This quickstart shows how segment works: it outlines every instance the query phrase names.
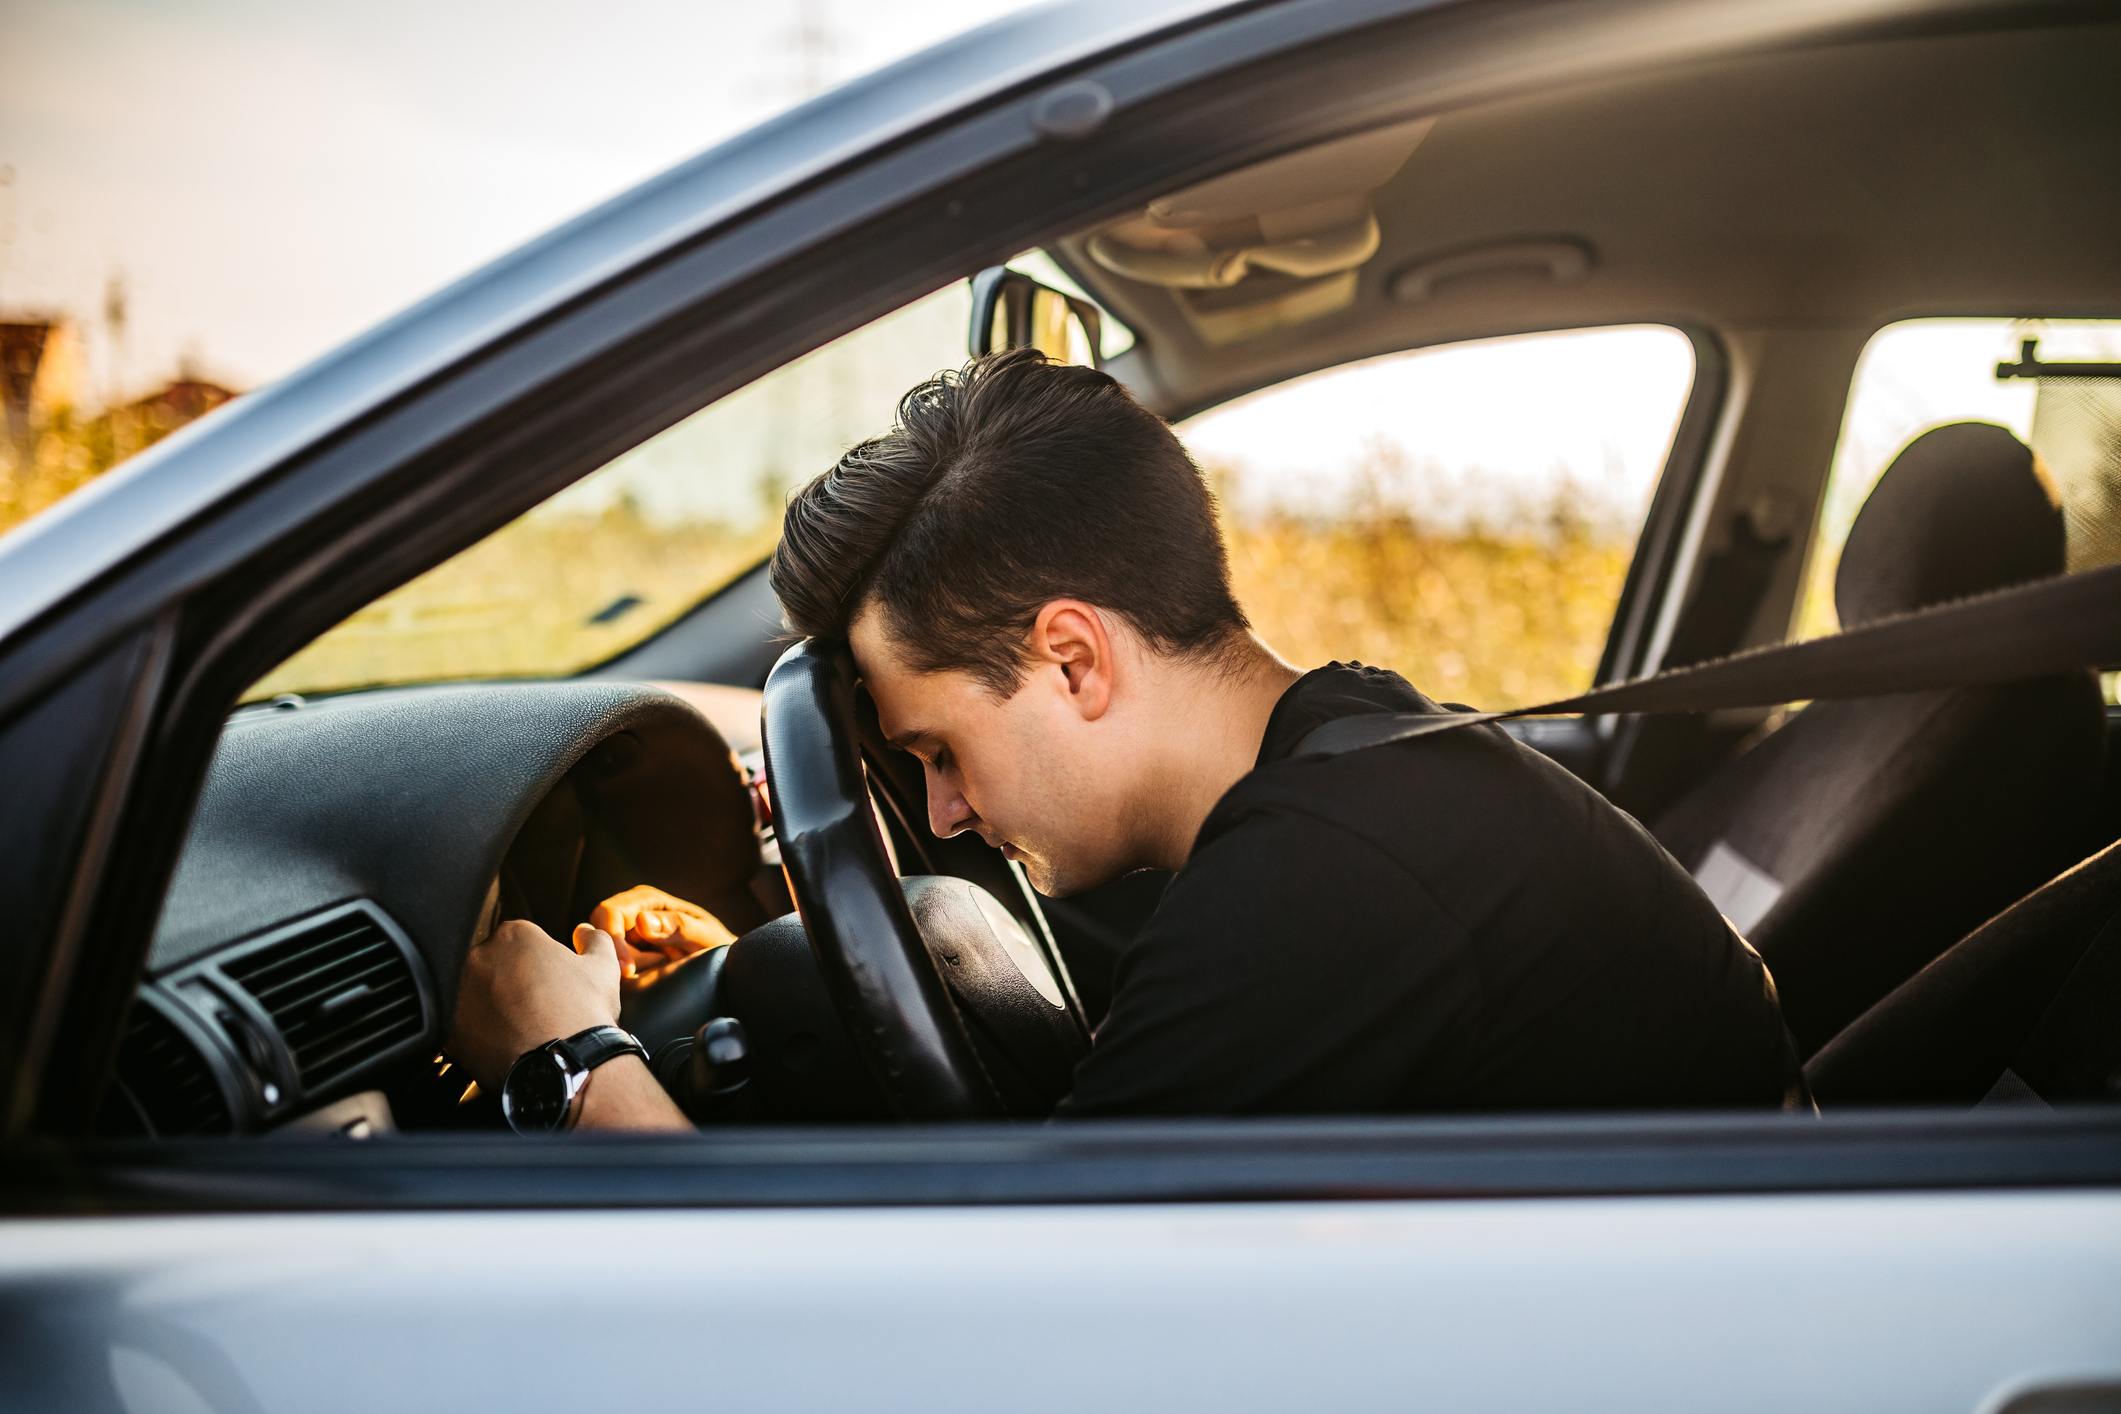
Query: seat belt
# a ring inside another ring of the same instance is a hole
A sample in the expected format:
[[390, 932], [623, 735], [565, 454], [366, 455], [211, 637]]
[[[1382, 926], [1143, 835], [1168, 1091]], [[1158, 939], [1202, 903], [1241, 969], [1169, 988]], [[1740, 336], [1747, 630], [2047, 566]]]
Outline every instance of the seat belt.
[[1333, 719], [1311, 731], [1291, 756], [1331, 756], [1479, 724], [1537, 715], [1700, 712], [1810, 700], [1858, 698], [2014, 681], [2121, 663], [2121, 564], [2050, 578], [1880, 619], [1827, 637], [1759, 648], [1593, 690], [1578, 696], [1503, 712], [1373, 714]]

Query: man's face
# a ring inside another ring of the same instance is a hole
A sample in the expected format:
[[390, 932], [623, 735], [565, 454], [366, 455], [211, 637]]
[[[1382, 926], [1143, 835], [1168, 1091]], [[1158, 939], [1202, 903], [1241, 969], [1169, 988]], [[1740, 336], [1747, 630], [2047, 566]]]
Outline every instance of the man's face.
[[1080, 892], [1126, 872], [1123, 806], [1108, 762], [1100, 762], [1101, 741], [1075, 702], [1079, 695], [1064, 665], [1034, 663], [1016, 692], [1003, 699], [966, 672], [921, 673], [908, 667], [873, 609], [857, 617], [848, 635], [857, 666], [877, 706], [885, 738], [923, 760], [932, 830], [942, 838], [970, 829], [1023, 865], [1034, 887], [1051, 897]]

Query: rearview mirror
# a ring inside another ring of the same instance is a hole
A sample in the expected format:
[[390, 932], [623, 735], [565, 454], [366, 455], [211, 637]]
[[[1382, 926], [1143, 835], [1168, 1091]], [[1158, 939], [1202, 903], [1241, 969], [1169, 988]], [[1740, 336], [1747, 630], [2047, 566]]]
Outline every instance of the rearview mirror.
[[997, 265], [973, 277], [969, 350], [974, 357], [1002, 349], [1036, 347], [1056, 362], [1101, 367], [1101, 315], [1096, 305], [1041, 284], [1018, 271]]

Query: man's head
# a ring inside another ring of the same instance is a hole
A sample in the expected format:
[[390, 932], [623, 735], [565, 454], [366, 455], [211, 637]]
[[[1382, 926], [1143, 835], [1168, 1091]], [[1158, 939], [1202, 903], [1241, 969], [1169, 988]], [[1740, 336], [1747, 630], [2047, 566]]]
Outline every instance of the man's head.
[[1019, 858], [1046, 892], [1075, 891], [1145, 862], [1128, 836], [1154, 736], [1174, 709], [1170, 687], [1259, 652], [1232, 594], [1212, 493], [1171, 430], [1107, 375], [1023, 350], [989, 356], [920, 384], [901, 401], [897, 427], [855, 448], [793, 498], [769, 575], [792, 626], [804, 635], [848, 640], [889, 734], [928, 763], [931, 818], [940, 834], [972, 827]]

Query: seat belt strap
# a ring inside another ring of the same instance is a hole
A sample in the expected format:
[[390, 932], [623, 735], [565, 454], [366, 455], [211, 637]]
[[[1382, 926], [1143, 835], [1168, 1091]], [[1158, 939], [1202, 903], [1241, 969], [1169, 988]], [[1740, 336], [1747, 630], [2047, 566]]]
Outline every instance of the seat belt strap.
[[1330, 756], [1489, 722], [1536, 715], [1699, 712], [1809, 700], [1848, 699], [2016, 681], [2064, 672], [2121, 664], [2121, 564], [2050, 578], [1877, 620], [1828, 637], [1764, 647], [1598, 689], [1578, 696], [1510, 711], [1362, 715], [1333, 719], [1310, 732], [1291, 755]]

